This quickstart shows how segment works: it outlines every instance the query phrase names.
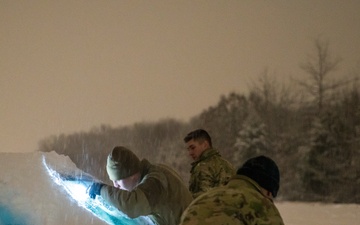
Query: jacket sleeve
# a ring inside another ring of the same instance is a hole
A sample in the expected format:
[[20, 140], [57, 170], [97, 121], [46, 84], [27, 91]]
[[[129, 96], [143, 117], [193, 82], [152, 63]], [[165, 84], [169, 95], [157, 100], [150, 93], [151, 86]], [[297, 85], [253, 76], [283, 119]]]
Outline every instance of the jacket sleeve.
[[139, 188], [134, 189], [133, 191], [129, 191], [123, 190], [110, 186], [105, 185], [101, 190], [101, 197], [106, 201], [118, 209], [131, 218], [136, 218], [136, 217], [149, 215], [151, 212], [151, 208], [148, 200], [144, 192]]
[[233, 166], [231, 164], [227, 164], [217, 160], [215, 160], [205, 163], [202, 162], [197, 165], [192, 172], [190, 180], [190, 190], [195, 198], [213, 188], [218, 186], [225, 185], [228, 181], [235, 173]]
[[213, 175], [211, 170], [212, 169], [205, 166], [200, 166], [195, 169], [191, 175], [190, 182], [190, 191], [191, 191], [194, 198], [198, 197], [198, 196], [207, 191], [213, 187], [214, 187], [214, 180]]

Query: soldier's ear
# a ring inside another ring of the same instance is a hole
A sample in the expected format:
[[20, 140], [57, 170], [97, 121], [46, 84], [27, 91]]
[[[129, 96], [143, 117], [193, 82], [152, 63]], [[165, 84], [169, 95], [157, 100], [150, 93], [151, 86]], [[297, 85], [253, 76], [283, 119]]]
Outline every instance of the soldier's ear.
[[209, 148], [210, 146], [209, 142], [206, 140], [204, 140], [202, 144], [203, 144], [205, 148]]
[[264, 188], [261, 187], [261, 190], [262, 194], [271, 199], [273, 199], [273, 197], [272, 193]]

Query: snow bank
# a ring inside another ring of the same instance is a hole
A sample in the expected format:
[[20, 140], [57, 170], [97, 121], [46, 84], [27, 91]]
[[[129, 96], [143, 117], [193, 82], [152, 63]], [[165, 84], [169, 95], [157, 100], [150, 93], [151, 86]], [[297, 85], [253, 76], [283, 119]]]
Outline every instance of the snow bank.
[[49, 224], [53, 225], [76, 224], [107, 224], [97, 218], [84, 208], [78, 206], [76, 202], [69, 197], [63, 188], [53, 182], [43, 164], [43, 154], [47, 155], [49, 159], [54, 162], [58, 160], [60, 166], [62, 162], [64, 166], [68, 165], [66, 158], [53, 153], [44, 153], [37, 152], [33, 153], [0, 153], [0, 224], [8, 225], [9, 224], [25, 224], [32, 225]]
[[[58, 173], [84, 178], [85, 174], [71, 161], [69, 157], [52, 152], [48, 153], [35, 152], [33, 153], [8, 153], [0, 154], [0, 225], [36, 225], [47, 224], [51, 225], [78, 224], [107, 224], [104, 219], [111, 224], [115, 224], [119, 223], [127, 225], [152, 224], [147, 217], [142, 217], [132, 220], [119, 211], [107, 205], [104, 208], [100, 199], [93, 200], [89, 198], [86, 193], [86, 186], [82, 186], [80, 192], [73, 193], [69, 192], [69, 187], [77, 188], [85, 183], [83, 182], [70, 181], [62, 182], [59, 178]], [[69, 183], [73, 186], [61, 186]], [[84, 182], [89, 186], [91, 183]]]

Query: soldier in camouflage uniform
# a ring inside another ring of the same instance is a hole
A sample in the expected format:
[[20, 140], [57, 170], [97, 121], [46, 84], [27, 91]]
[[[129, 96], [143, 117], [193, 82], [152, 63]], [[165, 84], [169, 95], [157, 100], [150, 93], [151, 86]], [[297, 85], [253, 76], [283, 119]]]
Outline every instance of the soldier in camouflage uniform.
[[107, 203], [118, 209], [131, 218], [143, 216], [147, 216], [157, 225], [175, 225], [179, 224], [182, 213], [192, 200], [191, 194], [178, 174], [174, 170], [167, 166], [159, 164], [152, 164], [145, 159], [140, 160], [133, 152], [126, 148], [121, 146], [116, 146], [108, 156], [106, 169], [110, 179], [115, 186], [110, 186], [103, 183], [93, 183], [89, 188], [88, 194], [92, 198], [96, 198], [97, 195], [101, 196]]
[[279, 187], [280, 176], [278, 168], [273, 160], [264, 156], [259, 156], [248, 160], [242, 167], [237, 170], [237, 175], [230, 180], [226, 186], [212, 189], [194, 200], [184, 212], [181, 219], [180, 225], [202, 225], [206, 224], [215, 225], [284, 225], [282, 218], [272, 199], [276, 197]]
[[190, 156], [193, 158], [194, 162], [192, 163], [191, 174], [189, 182], [189, 189], [193, 196], [195, 198], [205, 192], [215, 187], [218, 187], [226, 184], [229, 180], [235, 173], [235, 170], [232, 164], [223, 158], [217, 150], [212, 147], [212, 143], [210, 135], [206, 131], [202, 129], [198, 129], [189, 133], [184, 139]]

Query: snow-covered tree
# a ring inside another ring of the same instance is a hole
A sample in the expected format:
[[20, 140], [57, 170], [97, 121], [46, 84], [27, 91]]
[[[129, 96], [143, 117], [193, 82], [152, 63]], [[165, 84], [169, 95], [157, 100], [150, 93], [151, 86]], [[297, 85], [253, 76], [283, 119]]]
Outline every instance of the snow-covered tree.
[[241, 130], [238, 133], [236, 140], [235, 147], [237, 150], [234, 156], [236, 160], [244, 161], [248, 158], [263, 154], [268, 155], [270, 149], [270, 143], [267, 136], [268, 136], [266, 129], [266, 125], [261, 121], [259, 117], [257, 117], [255, 112], [250, 115], [244, 123]]

